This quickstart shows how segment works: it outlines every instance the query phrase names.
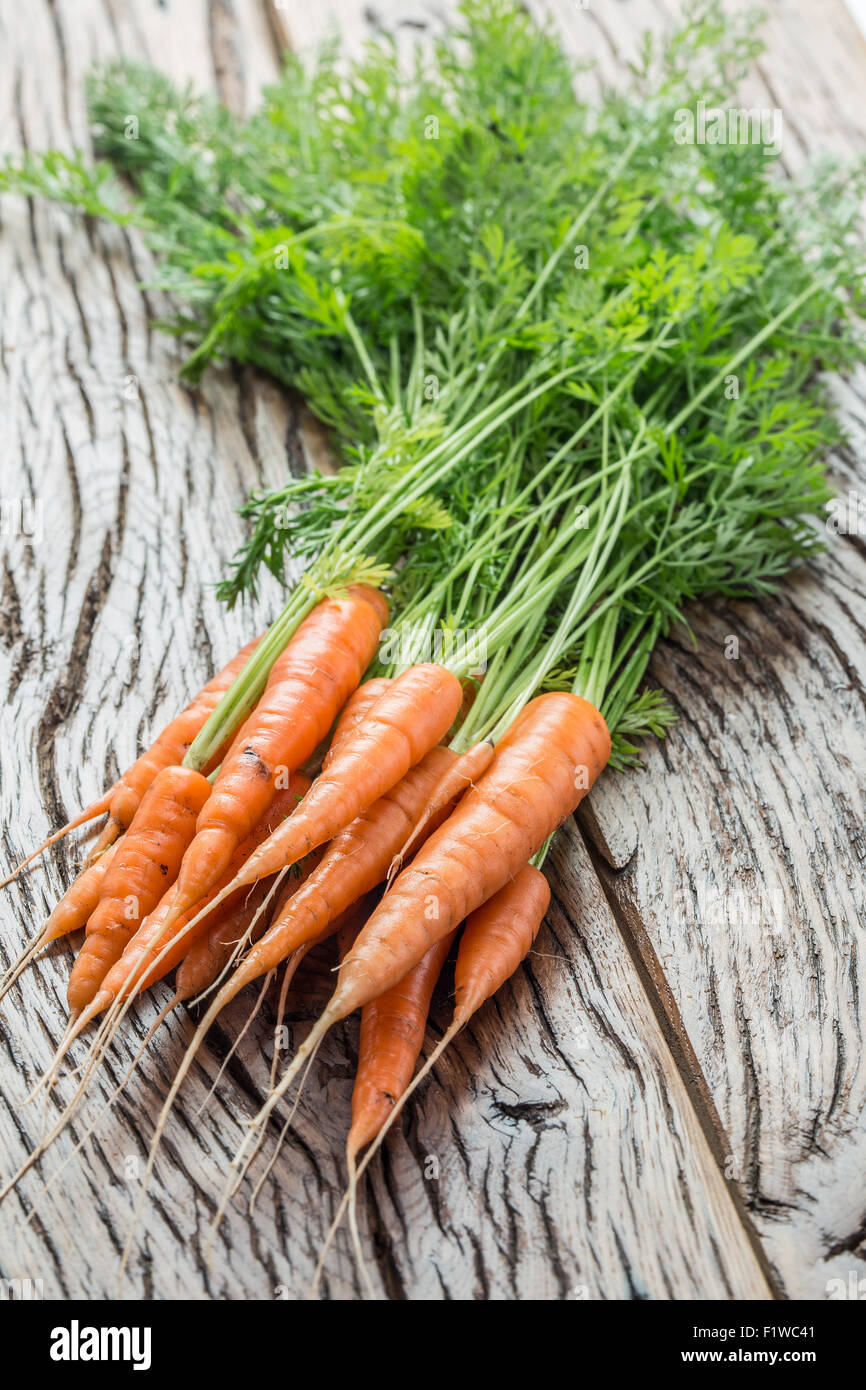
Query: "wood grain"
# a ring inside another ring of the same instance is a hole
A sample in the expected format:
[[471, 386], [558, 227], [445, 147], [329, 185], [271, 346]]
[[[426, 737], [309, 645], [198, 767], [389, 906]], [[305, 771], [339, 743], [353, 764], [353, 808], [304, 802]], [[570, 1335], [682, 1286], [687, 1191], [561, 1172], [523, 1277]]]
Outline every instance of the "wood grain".
[[[825, 1279], [852, 1269], [862, 1245], [863, 1110], [857, 925], [862, 879], [862, 543], [848, 537], [768, 611], [711, 609], [698, 628], [699, 653], [668, 643], [654, 669], [685, 715], [644, 776], [610, 780], [592, 799], [593, 866], [575, 826], [564, 831], [551, 864], [556, 902], [529, 966], [482, 1013], [439, 1068], [372, 1174], [364, 1220], [375, 1281], [390, 1298], [766, 1298], [766, 1255], [754, 1245], [754, 1219], [780, 1286], [791, 1296], [822, 1296]], [[2, 200], [0, 390], [7, 420], [2, 495], [42, 503], [42, 537], [4, 537], [0, 659], [8, 695], [0, 710], [3, 849], [9, 862], [98, 790], [158, 723], [274, 609], [273, 591], [252, 611], [226, 616], [211, 592], [241, 534], [235, 508], [251, 487], [273, 482], [310, 456], [295, 402], [252, 373], [211, 373], [199, 393], [177, 386], [178, 355], [149, 325], [157, 297], [139, 287], [149, 263], [137, 241], [45, 208]], [[342, 1182], [355, 1027], [347, 1023], [321, 1052], [303, 1095], [293, 1141], [279, 1156], [251, 1217], [236, 1203], [205, 1262], [205, 1231], [244, 1117], [258, 1106], [270, 1063], [270, 1000], [240, 1047], [210, 1108], [196, 1112], [253, 999], [241, 998], [210, 1037], [170, 1131], [124, 1289], [135, 1297], [301, 1298]], [[273, 71], [281, 18], [299, 44], [315, 42], [330, 15], [355, 45], [371, 27], [395, 26], [407, 45], [444, 17], [441, 0], [341, 1], [272, 13], [254, 0], [36, 1], [2, 28], [12, 77], [1, 97], [9, 146], [83, 143], [82, 78], [93, 59], [134, 52], [245, 110]], [[113, 1297], [115, 1264], [134, 1205], [153, 1118], [191, 1025], [182, 1014], [169, 1022], [126, 1097], [24, 1225], [24, 1215], [86, 1124], [85, 1116], [0, 1211], [0, 1277], [43, 1277], [47, 1296]], [[849, 100], [861, 55], [834, 6], [829, 20], [779, 1], [772, 6], [773, 77], [817, 148], [827, 126], [850, 148], [862, 113]], [[7, 1173], [39, 1133], [39, 1114], [18, 1104], [62, 1030], [67, 947], [33, 969], [0, 1014], [0, 1153]], [[567, 45], [601, 57], [603, 80], [617, 80], [638, 29], [671, 13], [648, 0], [576, 6], [544, 0]], [[37, 926], [69, 877], [70, 851], [61, 850], [8, 897], [3, 948]], [[149, 1002], [131, 1023], [84, 1113], [94, 1119], [155, 1014]], [[292, 1043], [299, 1043], [328, 984], [326, 960], [293, 998]], [[341, 1237], [327, 1268], [330, 1297], [359, 1298], [359, 1277]], [[858, 384], [838, 389], [842, 406], [863, 416]], [[806, 52], [817, 72], [804, 94], [794, 66]], [[742, 639], [735, 671], [720, 653], [729, 632]], [[857, 480], [859, 446], [838, 465]], [[437, 1003], [434, 1034], [448, 1019], [445, 997]], [[777, 33], [796, 9], [797, 37]]]
[[[645, 775], [604, 780], [583, 823], [611, 866], [604, 882], [676, 1049], [700, 1067], [702, 1096], [722, 1167], [740, 1187], [782, 1291], [791, 1297], [826, 1298], [830, 1280], [861, 1276], [866, 1247], [862, 1174], [866, 1165], [866, 1075], [862, 1061], [864, 876], [864, 635], [866, 576], [862, 535], [829, 535], [826, 555], [790, 581], [770, 604], [712, 604], [690, 615], [696, 646], [684, 634], [660, 648], [650, 674], [673, 699], [681, 721], [662, 746], [648, 746]], [[866, 125], [862, 95], [866, 65], [866, 43], [841, 3], [815, 8], [801, 0], [780, 0], [768, 7], [767, 52], [743, 86], [741, 104], [782, 109], [785, 165], [792, 173], [821, 154], [852, 155], [862, 151]], [[614, 81], [635, 48], [634, 5], [609, 4], [580, 11], [563, 0], [550, 0], [549, 9], [572, 52], [596, 56], [607, 81]], [[866, 489], [866, 371], [833, 392], [852, 444], [832, 462], [840, 492]], [[669, 6], [645, 5], [646, 21], [657, 26], [668, 17]], [[730, 659], [731, 637], [738, 641], [738, 657]]]
[[[866, 1205], [859, 1184], [866, 1162], [866, 1073], [862, 1064], [864, 878], [864, 642], [866, 575], [862, 534], [830, 536], [827, 555], [789, 582], [772, 605], [710, 605], [690, 615], [696, 648], [685, 633], [661, 647], [649, 676], [669, 692], [681, 719], [663, 746], [649, 745], [645, 774], [606, 778], [581, 811], [581, 825], [609, 866], [604, 885], [685, 1074], [696, 1073], [695, 1100], [719, 1161], [760, 1230], [779, 1290], [791, 1297], [825, 1297], [831, 1279], [847, 1279], [866, 1255]], [[742, 104], [783, 110], [783, 164], [793, 174], [818, 155], [859, 155], [866, 137], [866, 41], [841, 2], [815, 8], [802, 0], [775, 0], [768, 9], [767, 50], [737, 95]], [[598, 64], [586, 87], [621, 84], [644, 27], [659, 33], [680, 7], [646, 0], [575, 5], [569, 0], [529, 0], [536, 18], [553, 24], [572, 56]], [[866, 500], [866, 370], [832, 391], [851, 446], [831, 462], [840, 491]], [[442, 7], [393, 1], [372, 7], [378, 24], [395, 27], [400, 17], [441, 23]], [[358, 44], [363, 29], [351, 0], [330, 0], [332, 11]], [[737, 659], [727, 658], [732, 636], [740, 645]]]

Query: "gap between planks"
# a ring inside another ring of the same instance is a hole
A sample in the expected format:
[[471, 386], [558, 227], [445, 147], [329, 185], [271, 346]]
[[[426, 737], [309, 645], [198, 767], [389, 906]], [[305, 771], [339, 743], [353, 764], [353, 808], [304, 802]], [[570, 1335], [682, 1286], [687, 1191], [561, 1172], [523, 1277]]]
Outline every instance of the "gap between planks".
[[725, 1172], [733, 1157], [733, 1148], [712, 1096], [711, 1090], [684, 1023], [673, 992], [640, 914], [622, 902], [612, 890], [612, 879], [618, 871], [610, 866], [578, 819], [578, 832], [583, 840], [598, 883], [659, 1027], [673, 1064], [680, 1076], [689, 1103], [727, 1187], [728, 1194], [745, 1235], [774, 1299], [779, 1300], [785, 1296], [738, 1184]]

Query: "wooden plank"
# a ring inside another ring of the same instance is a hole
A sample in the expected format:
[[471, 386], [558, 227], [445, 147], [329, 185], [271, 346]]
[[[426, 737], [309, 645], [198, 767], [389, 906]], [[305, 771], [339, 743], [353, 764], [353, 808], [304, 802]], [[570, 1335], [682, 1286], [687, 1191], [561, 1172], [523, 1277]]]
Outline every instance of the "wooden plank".
[[[7, 199], [1, 254], [10, 244], [23, 289], [9, 322], [18, 326], [10, 391], [20, 443], [21, 490], [59, 499], [51, 514], [51, 559], [34, 543], [9, 560], [4, 641], [15, 706], [4, 706], [4, 746], [15, 747], [14, 782], [22, 803], [4, 816], [9, 857], [37, 836], [46, 803], [54, 818], [101, 786], [103, 771], [128, 758], [139, 735], [190, 689], [211, 661], [206, 633], [221, 633], [220, 659], [251, 620], [224, 619], [200, 579], [216, 578], [239, 534], [233, 508], [251, 484], [283, 473], [286, 438], [295, 457], [301, 452], [290, 405], [271, 387], [248, 379], [212, 378], [196, 397], [174, 386], [177, 358], [147, 327], [137, 279], [146, 259], [124, 236], [78, 227], [58, 212], [16, 209]], [[575, 1009], [549, 973], [536, 987], [536, 963], [459, 1044], [413, 1114], [426, 1148], [445, 1159], [435, 1201], [399, 1138], [389, 1148], [389, 1165], [374, 1185], [380, 1278], [395, 1296], [568, 1296], [760, 1296], [767, 1289], [655, 1019], [572, 831], [558, 854], [558, 889], [586, 942], [551, 914], [567, 977], [593, 1026], [574, 1037]], [[253, 1224], [238, 1210], [224, 1231], [213, 1274], [201, 1262], [207, 1210], [237, 1136], [237, 1089], [221, 1091], [220, 1109], [194, 1119], [204, 1092], [199, 1074], [181, 1114], [133, 1268], [135, 1291], [163, 1296], [269, 1297], [279, 1285], [298, 1297], [306, 1283], [338, 1180], [349, 1083], [349, 1035], [344, 1031], [324, 1054], [300, 1114], [300, 1144], [279, 1161]], [[34, 147], [80, 135], [80, 76], [92, 56], [122, 48], [171, 66], [245, 107], [271, 60], [271, 33], [256, 5], [111, 6], [112, 32], [95, 4], [75, 9], [76, 44], [70, 45], [68, 9], [34, 5], [15, 57], [22, 75], [10, 112]], [[113, 1291], [110, 1253], [129, 1215], [141, 1159], [139, 1141], [155, 1099], [136, 1088], [121, 1123], [111, 1122], [89, 1171], [74, 1163], [36, 1230], [15, 1225], [0, 1257], [3, 1275], [43, 1271], [54, 1290], [99, 1296]], [[5, 1011], [3, 1041], [8, 1061], [22, 1071], [45, 1062], [59, 1030], [62, 973], [48, 964], [32, 975], [20, 1006]], [[263, 1081], [262, 1028], [230, 1074], [252, 1105]], [[66, 859], [56, 855], [45, 894], [40, 876], [17, 897], [22, 918], [38, 917], [57, 892]], [[146, 386], [148, 424], [143, 426], [114, 383], [131, 375]], [[24, 1152], [16, 1108], [17, 1081], [1, 1125], [7, 1154]], [[330, 1292], [344, 1298], [358, 1293], [357, 1277], [339, 1252]], [[168, 1047], [144, 1069], [157, 1088], [165, 1085], [172, 1059]], [[23, 60], [36, 42], [50, 52], [36, 85]], [[592, 1165], [588, 1191], [571, 1183], [575, 1154]], [[456, 1077], [471, 1077], [476, 1093], [455, 1111]], [[681, 1016], [693, 981], [670, 974]], [[482, 1221], [475, 1204], [485, 1179], [495, 1196]], [[215, 528], [205, 547], [195, 543], [195, 522]], [[574, 1144], [562, 1117], [574, 1114], [582, 1142]], [[197, 640], [171, 644], [165, 632], [193, 632]], [[630, 1148], [610, 1114], [635, 1130]], [[446, 1215], [436, 1232], [427, 1214], [431, 1204]], [[625, 834], [636, 834], [635, 820], [617, 810]], [[65, 488], [79, 493], [78, 507], [60, 504]], [[239, 1027], [240, 1008], [226, 1021], [228, 1037]], [[166, 536], [165, 514], [184, 519]], [[105, 661], [106, 633], [114, 633], [113, 656]], [[526, 1035], [515, 1049], [514, 1017]], [[62, 720], [62, 749], [51, 745]], [[274, 1211], [281, 1246], [274, 1256]], [[541, 1056], [547, 1076], [532, 1076]], [[731, 1069], [732, 1093], [744, 1087]], [[45, 98], [46, 71], [56, 79]], [[52, 659], [49, 633], [61, 649]]]
[[[684, 636], [662, 646], [650, 674], [672, 697], [681, 721], [662, 747], [649, 746], [644, 775], [605, 778], [583, 823], [615, 870], [605, 877], [618, 917], [643, 965], [674, 1045], [699, 1065], [706, 1083], [708, 1113], [718, 1126], [717, 1152], [726, 1172], [740, 1185], [782, 1289], [791, 1297], [826, 1298], [832, 1280], [860, 1276], [865, 1246], [862, 1174], [866, 1165], [866, 1081], [859, 1042], [863, 1032], [864, 786], [861, 768], [864, 733], [866, 574], [862, 535], [830, 536], [827, 555], [792, 580], [772, 604], [714, 604], [693, 614], [696, 650]], [[866, 134], [866, 43], [840, 2], [815, 7], [802, 0], [777, 0], [768, 6], [767, 51], [741, 91], [742, 105], [782, 108], [785, 164], [793, 172], [820, 154], [857, 155]], [[657, 27], [670, 11], [661, 5], [572, 7], [567, 0], [549, 0], [556, 21], [573, 52], [598, 52], [610, 78], [632, 55], [643, 15]], [[866, 485], [866, 372], [833, 391], [852, 446], [833, 461], [838, 486], [863, 498]], [[738, 659], [728, 659], [732, 636], [740, 643]]]
[[[91, 800], [191, 692], [276, 611], [277, 587], [266, 585], [259, 605], [227, 615], [212, 591], [243, 534], [235, 509], [253, 487], [272, 486], [303, 462], [292, 403], [270, 382], [247, 372], [216, 372], [194, 393], [177, 382], [181, 353], [150, 322], [167, 307], [137, 282], [148, 277], [151, 264], [138, 239], [17, 198], [2, 201], [2, 284], [3, 495], [36, 504], [37, 536], [3, 538], [4, 592], [0, 660], [7, 696], [1, 707], [3, 862], [13, 862], [71, 811]], [[1, 88], [5, 148], [85, 144], [83, 79], [92, 62], [123, 52], [156, 62], [243, 105], [253, 99], [262, 75], [276, 72], [275, 51], [260, 4], [252, 3], [53, 4], [43, 0], [21, 9], [2, 37], [9, 79]], [[13, 1199], [2, 1211], [2, 1274], [44, 1276], [46, 1295], [108, 1293], [115, 1231], [129, 1205], [98, 1157], [70, 1174], [60, 1217], [38, 1237], [21, 1227], [21, 1206]], [[5, 1174], [23, 1153], [20, 1134], [34, 1120], [18, 1107], [28, 1079], [46, 1062], [61, 1021], [68, 948], [63, 948], [4, 1003], [1, 1022], [4, 1089], [1, 1149]], [[3, 948], [14, 947], [39, 924], [64, 887], [78, 852], [74, 844], [59, 850], [5, 900]], [[201, 1297], [203, 1280], [157, 1219], [147, 1236], [158, 1245], [162, 1232], [167, 1287]], [[108, 1153], [135, 1152], [135, 1131], [127, 1123], [110, 1139]], [[105, 1183], [108, 1205], [94, 1204], [90, 1186]]]
[[[554, 908], [529, 964], [474, 1021], [414, 1105], [407, 1136], [394, 1135], [362, 1210], [378, 1293], [396, 1299], [766, 1298], [767, 1286], [574, 827], [568, 827], [551, 866], [557, 899], [571, 906]], [[133, 1255], [127, 1291], [139, 1297], [303, 1298], [345, 1175], [341, 1157], [348, 1123], [356, 1024], [338, 1029], [320, 1053], [300, 1104], [293, 1135], [265, 1183], [251, 1221], [242, 1203], [231, 1211], [206, 1262], [207, 1229], [231, 1152], [243, 1136], [243, 1121], [264, 1095], [270, 1061], [269, 1032], [260, 1025], [245, 1040], [214, 1105], [198, 1116], [217, 1069], [214, 1049], [204, 1049], [160, 1159], [142, 1239]], [[116, 1253], [128, 1227], [155, 1108], [192, 1030], [177, 1018], [155, 1052], [152, 1048], [116, 1119], [105, 1124], [86, 1164], [73, 1161], [41, 1202], [35, 1229], [15, 1220], [16, 1275], [43, 1278], [52, 1295], [113, 1296]], [[327, 1266], [326, 1295], [339, 1300], [360, 1297], [359, 1275], [342, 1235]], [[328, 987], [323, 966], [318, 995], [307, 985], [291, 1017], [292, 1047], [301, 1040]], [[234, 1005], [214, 1041], [224, 1050], [243, 1025], [251, 1000]], [[126, 1037], [111, 1068], [118, 1080], [133, 1056]], [[65, 1138], [43, 1168], [47, 1177], [72, 1148]], [[448, 998], [440, 998], [433, 1024], [438, 1033], [447, 1022]], [[88, 1112], [95, 1119], [106, 1095], [104, 1081]], [[24, 1146], [8, 1131], [3, 1149], [17, 1155]], [[27, 1195], [39, 1196], [40, 1182], [27, 1179]], [[266, 1149], [254, 1179], [272, 1155]]]
[[[857, 1045], [862, 1029], [863, 967], [858, 931], [863, 920], [863, 783], [855, 750], [863, 747], [863, 636], [866, 584], [860, 536], [834, 536], [827, 557], [791, 582], [772, 606], [720, 605], [693, 615], [697, 652], [684, 638], [662, 647], [651, 672], [681, 710], [681, 723], [663, 747], [650, 746], [644, 776], [607, 777], [581, 811], [581, 824], [611, 867], [607, 888], [683, 1067], [699, 1075], [696, 1103], [715, 1134], [714, 1148], [724, 1171], [736, 1182], [765, 1239], [780, 1287], [793, 1297], [824, 1297], [832, 1279], [848, 1280], [864, 1250], [864, 1210], [859, 1181], [866, 1155], [864, 1078]], [[739, 93], [743, 105], [783, 109], [785, 168], [794, 173], [820, 154], [859, 154], [866, 134], [866, 109], [860, 99], [866, 68], [866, 41], [840, 2], [815, 8], [801, 0], [778, 0], [768, 7], [767, 51]], [[648, 0], [580, 6], [569, 0], [530, 0], [533, 14], [554, 24], [573, 57], [596, 60], [600, 85], [621, 83], [643, 29], [667, 26], [678, 8]], [[866, 372], [833, 391], [853, 447], [832, 462], [840, 490], [864, 497]], [[382, 23], [414, 10], [395, 1], [375, 9]], [[731, 635], [741, 644], [737, 662], [725, 658]], [[335, 12], [353, 8], [350, 0], [330, 0]]]
[[[5, 783], [5, 850], [12, 860], [52, 821], [93, 795], [142, 738], [250, 630], [251, 615], [223, 615], [209, 590], [240, 536], [233, 509], [251, 486], [274, 481], [299, 446], [290, 407], [272, 387], [248, 375], [213, 374], [196, 394], [176, 385], [178, 355], [147, 327], [155, 302], [135, 286], [148, 260], [131, 238], [76, 222], [60, 211], [5, 202], [3, 248], [15, 287], [5, 306], [3, 337], [16, 486], [44, 508], [42, 535], [9, 545], [3, 671], [14, 697], [2, 709], [4, 745], [15, 751]], [[450, 1226], [435, 1266], [428, 1257], [435, 1230], [423, 1209], [406, 1249], [400, 1233], [418, 1203], [417, 1171], [395, 1142], [399, 1179], [387, 1208], [376, 1184], [385, 1287], [418, 1296], [563, 1296], [766, 1294], [764, 1281], [576, 839], [562, 875], [582, 863], [589, 895], [580, 919], [595, 924], [593, 949], [570, 937], [562, 964], [540, 953], [537, 975], [522, 976], [456, 1048], [444, 1076], [472, 1075], [483, 1089], [451, 1111], [439, 1082], [415, 1111], [420, 1127], [436, 1126]], [[340, 1176], [350, 1076], [345, 1032], [324, 1052], [301, 1112], [300, 1145], [282, 1156], [255, 1222], [236, 1209], [222, 1232], [213, 1272], [204, 1263], [202, 1238], [210, 1204], [238, 1136], [238, 1095], [260, 1096], [265, 1077], [267, 1032], [254, 1032], [215, 1108], [195, 1118], [215, 1056], [210, 1049], [175, 1123], [131, 1272], [134, 1293], [164, 1297], [273, 1297], [278, 1286], [302, 1294]], [[68, 10], [36, 5], [18, 30], [10, 57], [18, 75], [7, 123], [32, 148], [84, 139], [80, 83], [90, 62], [118, 50], [156, 58], [243, 108], [267, 63], [260, 50], [268, 36], [250, 7], [210, 7], [112, 6], [110, 29], [96, 0], [87, 13]], [[29, 1226], [17, 1196], [2, 1211], [2, 1274], [44, 1279], [48, 1295], [112, 1296], [115, 1259], [140, 1181], [144, 1139], [187, 1025], [179, 1018], [141, 1072], [117, 1119], [110, 1119], [83, 1160], [71, 1162]], [[39, 1115], [19, 1108], [23, 1091], [47, 1060], [62, 1027], [66, 947], [31, 972], [4, 1009], [3, 1153], [17, 1163], [39, 1130]], [[11, 895], [22, 932], [44, 916], [68, 876], [68, 852], [60, 850]], [[498, 1188], [489, 1217], [480, 1220], [473, 1195], [475, 1171], [496, 1164]], [[85, 1114], [93, 1119], [132, 1056], [126, 1037]], [[352, 1297], [359, 1289], [355, 1271], [338, 1263], [331, 1292]], [[85, 1116], [42, 1167], [47, 1178], [82, 1133]], [[576, 1029], [570, 991], [589, 1002], [588, 1040]], [[637, 1107], [639, 1138], [624, 1152], [620, 1121]], [[520, 1018], [522, 1062], [514, 1073], [512, 1012]], [[673, 1222], [660, 1217], [677, 1196], [689, 1215]], [[246, 1002], [227, 1018], [225, 1038], [239, 1030]], [[153, 1011], [148, 1004], [132, 1034], [134, 1047]], [[24, 1188], [31, 1201], [42, 1187], [35, 1173]], [[612, 971], [622, 976], [619, 1001], [608, 984]], [[550, 991], [565, 968], [570, 992]], [[37, 81], [29, 55], [45, 52]], [[593, 959], [603, 941], [611, 960]], [[475, 1155], [470, 1173], [456, 1160]]]

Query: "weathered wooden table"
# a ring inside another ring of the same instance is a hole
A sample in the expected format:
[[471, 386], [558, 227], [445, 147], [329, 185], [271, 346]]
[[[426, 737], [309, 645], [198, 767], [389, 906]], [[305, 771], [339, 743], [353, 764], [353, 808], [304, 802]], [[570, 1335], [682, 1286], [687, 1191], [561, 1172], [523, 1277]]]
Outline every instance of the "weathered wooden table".
[[[372, 1173], [363, 1222], [382, 1293], [394, 1298], [822, 1298], [855, 1292], [866, 1273], [863, 999], [866, 552], [861, 535], [833, 536], [826, 554], [765, 605], [715, 604], [694, 618], [698, 644], [665, 643], [652, 671], [678, 708], [680, 722], [640, 775], [607, 776], [582, 819], [562, 832], [550, 865], [556, 900], [530, 961], [449, 1052]], [[185, 696], [275, 610], [276, 592], [265, 592], [255, 612], [224, 613], [211, 589], [242, 534], [235, 509], [252, 487], [275, 483], [321, 445], [296, 404], [252, 372], [211, 372], [199, 392], [178, 385], [176, 349], [149, 325], [161, 306], [147, 289], [148, 259], [136, 238], [8, 197], [1, 205], [3, 504], [23, 499], [26, 536], [4, 535], [0, 624], [3, 859], [12, 861], [102, 788]], [[139, 1298], [303, 1297], [341, 1185], [356, 1023], [337, 1029], [313, 1068], [296, 1123], [251, 1216], [239, 1201], [224, 1223], [208, 1268], [202, 1239], [245, 1117], [259, 1105], [271, 1059], [267, 1015], [250, 1030], [208, 1110], [196, 1113], [250, 1002], [243, 998], [201, 1053], [166, 1143], [124, 1291]], [[280, 22], [299, 46], [314, 41], [331, 15], [353, 44], [374, 24], [395, 27], [404, 43], [442, 18], [445, 0], [341, 0], [267, 8], [261, 0], [2, 0], [2, 138], [5, 149], [85, 143], [82, 79], [93, 61], [121, 53], [149, 59], [246, 110], [277, 68]], [[161, 1096], [191, 1028], [184, 1014], [166, 1024], [124, 1099], [44, 1196], [40, 1192], [98, 1113], [153, 1017], [157, 1000], [140, 1006], [85, 1115], [0, 1210], [0, 1277], [43, 1279], [46, 1297], [114, 1297], [116, 1267]], [[767, 54], [749, 80], [745, 103], [784, 109], [787, 166], [828, 148], [845, 153], [863, 146], [866, 45], [841, 3], [771, 0]], [[5, 1177], [39, 1136], [39, 1109], [19, 1103], [63, 1030], [67, 948], [31, 970], [0, 1012], [0, 1154]], [[643, 27], [669, 21], [676, 6], [657, 0], [537, 0], [572, 51], [598, 57], [602, 81], [617, 81]], [[70, 847], [61, 848], [4, 897], [2, 948], [7, 954], [41, 922], [70, 877]], [[854, 444], [833, 461], [841, 488], [866, 488], [866, 385], [863, 378], [835, 389]], [[337, 1299], [360, 1296], [358, 1274], [342, 1238], [329, 1261], [326, 1292]], [[295, 995], [292, 1034], [302, 1038], [317, 1001]], [[739, 659], [726, 660], [727, 636], [739, 637]]]

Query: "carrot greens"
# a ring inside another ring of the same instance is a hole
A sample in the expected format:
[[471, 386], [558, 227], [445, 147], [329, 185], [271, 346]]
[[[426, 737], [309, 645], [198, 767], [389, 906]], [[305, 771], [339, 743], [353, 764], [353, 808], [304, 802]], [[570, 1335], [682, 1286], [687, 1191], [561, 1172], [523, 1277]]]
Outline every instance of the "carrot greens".
[[333, 44], [309, 60], [287, 54], [284, 73], [247, 121], [136, 63], [94, 73], [89, 90], [95, 164], [82, 153], [34, 155], [0, 173], [0, 187], [52, 197], [141, 229], [156, 255], [155, 281], [177, 306], [168, 327], [190, 348], [183, 372], [194, 380], [214, 361], [253, 363], [300, 390], [330, 430], [342, 465], [334, 476], [312, 474], [251, 498], [243, 510], [250, 532], [220, 592], [229, 604], [254, 593], [263, 567], [285, 582], [307, 565], [277, 621], [188, 754], [189, 765], [202, 767], [257, 701], [273, 661], [317, 598], [353, 582], [390, 580], [404, 664], [466, 629], [481, 631], [492, 666], [467, 730], [502, 721], [514, 672], [534, 690], [573, 665], [586, 689], [601, 698], [606, 680], [588, 668], [597, 621], [604, 623], [596, 660], [618, 672], [609, 707], [634, 730], [636, 687], [653, 640], [701, 593], [763, 593], [820, 543], [814, 521], [829, 500], [821, 460], [838, 437], [818, 373], [850, 364], [863, 348], [854, 320], [863, 307], [861, 251], [854, 235], [864, 171], [826, 165], [796, 184], [777, 178], [770, 151], [757, 144], [680, 145], [674, 137], [674, 112], [699, 100], [723, 103], [761, 47], [751, 20], [717, 15], [708, 0], [688, 4], [683, 26], [661, 43], [645, 42], [629, 89], [591, 98], [556, 40], [507, 0], [465, 0], [453, 32], [419, 52], [407, 74], [387, 39], [347, 63]]

